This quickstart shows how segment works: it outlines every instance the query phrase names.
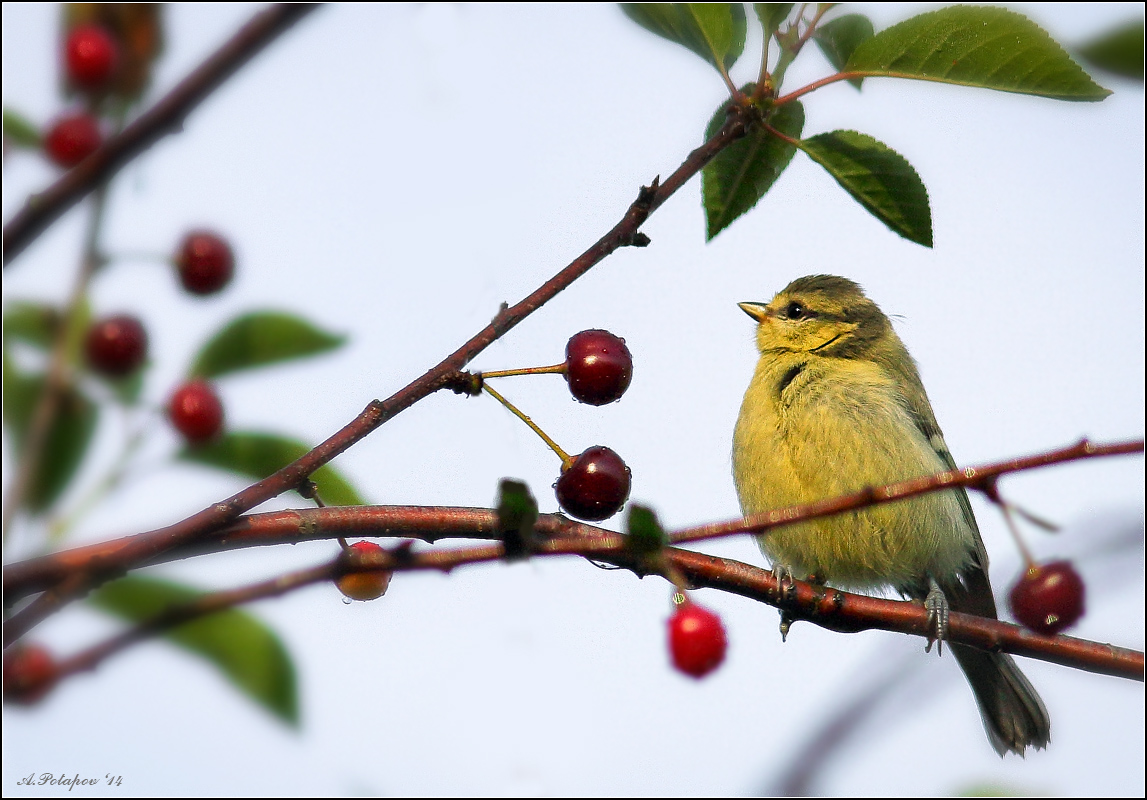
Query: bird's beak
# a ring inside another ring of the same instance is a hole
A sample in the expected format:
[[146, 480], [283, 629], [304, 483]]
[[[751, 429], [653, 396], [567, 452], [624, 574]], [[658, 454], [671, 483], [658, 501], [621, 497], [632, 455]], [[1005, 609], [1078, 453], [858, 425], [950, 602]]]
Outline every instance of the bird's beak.
[[758, 322], [762, 322], [769, 316], [769, 312], [767, 306], [761, 303], [747, 302], [742, 302], [737, 304], [744, 312]]

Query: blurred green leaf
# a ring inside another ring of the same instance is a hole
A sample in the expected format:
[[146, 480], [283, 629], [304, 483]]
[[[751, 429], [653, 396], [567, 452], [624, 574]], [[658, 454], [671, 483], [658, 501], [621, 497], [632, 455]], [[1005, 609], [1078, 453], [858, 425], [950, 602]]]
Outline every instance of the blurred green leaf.
[[3, 314], [3, 334], [5, 346], [12, 340], [22, 341], [43, 350], [49, 350], [60, 323], [60, 311], [51, 305], [22, 301], [15, 301], [5, 306]]
[[1094, 66], [1120, 76], [1142, 81], [1144, 76], [1144, 22], [1141, 18], [1126, 23], [1096, 38], [1079, 48], [1080, 56]]
[[245, 314], [227, 324], [206, 343], [194, 360], [189, 372], [192, 377], [213, 378], [223, 374], [317, 354], [339, 347], [346, 342], [346, 337], [321, 330], [300, 317], [282, 312], [263, 311]]
[[[230, 609], [171, 628], [162, 635], [169, 641], [202, 657], [221, 670], [231, 682], [252, 699], [292, 726], [298, 725], [298, 701], [296, 675], [291, 657], [277, 635], [251, 615], [240, 610]], [[166, 581], [133, 575], [105, 584], [87, 599], [95, 607], [136, 624], [143, 623], [159, 615], [172, 606], [187, 604], [203, 596], [201, 591]]]
[[818, 135], [802, 141], [801, 149], [829, 172], [850, 195], [894, 232], [909, 240], [928, 247], [933, 245], [931, 214], [927, 190], [914, 168], [898, 153], [872, 137], [853, 131], [842, 130]]
[[538, 518], [538, 505], [525, 482], [509, 479], [504, 479], [500, 482], [496, 508], [499, 530], [502, 534], [507, 559], [525, 558], [533, 550], [534, 528]]
[[[67, 387], [61, 395], [54, 421], [47, 434], [34, 478], [25, 493], [24, 504], [30, 511], [39, 512], [48, 508], [66, 488], [80, 465], [91, 441], [98, 419], [98, 407], [74, 387]], [[23, 459], [27, 433], [44, 389], [44, 376], [39, 374], [31, 375], [20, 370], [5, 349], [3, 357], [3, 419], [13, 438], [18, 459]]]
[[[206, 444], [182, 449], [177, 456], [181, 460], [213, 467], [255, 479], [266, 478], [310, 451], [310, 447], [299, 441], [272, 434], [248, 432], [228, 432], [219, 439]], [[366, 502], [341, 474], [328, 464], [315, 471], [309, 478], [316, 484], [320, 497], [325, 504], [335, 506], [362, 505]]]
[[[749, 210], [765, 195], [792, 159], [796, 149], [793, 145], [771, 134], [762, 127], [754, 127], [747, 136], [729, 145], [702, 170], [702, 191], [707, 223], [707, 240], [711, 239], [736, 219]], [[799, 102], [790, 102], [776, 109], [766, 120], [769, 125], [793, 139], [799, 139], [804, 125], [804, 110]], [[711, 138], [725, 124], [728, 101], [714, 113], [706, 132], [706, 139]], [[748, 94], [752, 91], [751, 83], [742, 90]]]
[[[852, 54], [859, 45], [874, 36], [874, 28], [871, 21], [865, 16], [858, 14], [848, 14], [830, 21], [818, 27], [813, 36], [819, 48], [833, 67], [838, 71], [843, 70]], [[863, 78], [849, 79], [852, 85], [860, 90]]]
[[774, 34], [779, 27], [787, 18], [795, 3], [754, 3], [753, 8], [764, 30], [764, 35], [766, 39]]
[[31, 121], [12, 109], [3, 107], [3, 133], [4, 137], [18, 147], [37, 149], [41, 146], [41, 135], [39, 129]]
[[669, 40], [682, 45], [694, 52], [723, 72], [727, 71], [742, 53], [747, 30], [747, 24], [743, 4], [713, 3], [621, 3], [622, 9], [632, 20], [648, 30]]
[[651, 553], [659, 551], [668, 544], [668, 539], [661, 525], [654, 512], [649, 508], [641, 505], [631, 504], [626, 519], [627, 546], [633, 551], [639, 553]]
[[919, 15], [880, 32], [857, 47], [845, 67], [845, 71], [862, 71], [897, 77], [929, 80], [1074, 101], [1100, 101], [1111, 92], [1096, 84], [1044, 30], [1023, 16], [1000, 8], [955, 6]]

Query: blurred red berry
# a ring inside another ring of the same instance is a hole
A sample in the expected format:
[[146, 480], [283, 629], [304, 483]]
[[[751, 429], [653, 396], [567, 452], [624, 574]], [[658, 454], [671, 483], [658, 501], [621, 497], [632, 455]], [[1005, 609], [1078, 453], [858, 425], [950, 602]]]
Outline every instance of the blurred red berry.
[[1034, 565], [1027, 569], [1010, 591], [1010, 606], [1015, 617], [1026, 627], [1038, 633], [1053, 635], [1073, 625], [1084, 614], [1085, 585], [1070, 562], [1061, 560], [1042, 565]]
[[[367, 601], [376, 599], [386, 593], [392, 574], [388, 571], [376, 571], [345, 574], [337, 580], [336, 585], [343, 595], [354, 600]], [[373, 542], [361, 541], [350, 546], [350, 550], [356, 553], [365, 555], [382, 552], [382, 548]]]
[[75, 166], [97, 150], [102, 143], [102, 135], [96, 119], [89, 114], [81, 112], [60, 117], [51, 124], [44, 138], [44, 151], [51, 161], [59, 166], [67, 168]]
[[94, 371], [109, 377], [123, 377], [133, 372], [143, 364], [147, 351], [147, 334], [142, 324], [136, 317], [128, 315], [116, 315], [99, 321], [92, 325], [88, 332], [85, 343], [87, 358]]
[[25, 705], [30, 705], [38, 702], [51, 690], [57, 679], [57, 669], [54, 659], [45, 647], [35, 644], [14, 646], [3, 654], [3, 689], [5, 701]]
[[72, 29], [65, 42], [65, 61], [68, 78], [78, 87], [88, 90], [99, 90], [114, 76], [120, 59], [119, 47], [115, 40], [100, 26], [89, 24], [83, 24]]
[[234, 267], [234, 259], [232, 251], [227, 241], [212, 231], [191, 231], [183, 240], [176, 254], [175, 260], [183, 287], [194, 294], [205, 295], [217, 292], [223, 288], [231, 279]]
[[618, 400], [631, 383], [633, 363], [631, 355], [623, 339], [603, 330], [590, 329], [577, 333], [567, 342], [566, 355], [566, 378], [573, 396], [581, 402], [593, 405], [603, 405]]
[[198, 444], [206, 442], [214, 438], [222, 431], [224, 414], [222, 403], [211, 385], [204, 380], [194, 380], [179, 387], [172, 396], [169, 405], [169, 416], [174, 426], [190, 444]]
[[718, 615], [687, 600], [678, 606], [668, 622], [670, 652], [674, 666], [683, 673], [699, 679], [716, 669], [724, 660], [727, 648], [727, 636], [723, 625]]

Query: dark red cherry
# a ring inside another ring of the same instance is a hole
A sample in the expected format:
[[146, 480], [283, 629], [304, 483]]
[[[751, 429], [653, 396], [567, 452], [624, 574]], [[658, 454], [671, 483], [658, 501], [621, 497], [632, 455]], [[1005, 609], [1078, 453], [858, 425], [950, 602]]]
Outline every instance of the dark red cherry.
[[577, 333], [567, 342], [566, 355], [566, 378], [573, 396], [581, 402], [593, 405], [602, 405], [618, 400], [631, 383], [633, 365], [632, 357], [623, 339], [603, 330], [590, 329]]
[[560, 507], [572, 516], [589, 521], [601, 521], [617, 513], [624, 504], [630, 492], [631, 480], [630, 470], [614, 451], [604, 446], [595, 446], [589, 448], [574, 459], [568, 468], [564, 469], [554, 486]]
[[1015, 617], [1026, 627], [1038, 633], [1053, 635], [1074, 624], [1084, 614], [1085, 587], [1083, 581], [1069, 561], [1055, 561], [1042, 565], [1035, 565], [1029, 568], [1012, 588], [1010, 594], [1010, 606]]

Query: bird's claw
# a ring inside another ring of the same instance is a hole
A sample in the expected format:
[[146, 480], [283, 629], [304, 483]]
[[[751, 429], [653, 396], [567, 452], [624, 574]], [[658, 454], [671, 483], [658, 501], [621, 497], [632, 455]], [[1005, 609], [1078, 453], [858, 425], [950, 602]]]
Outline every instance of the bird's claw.
[[786, 581], [790, 591], [793, 587], [794, 577], [791, 569], [785, 565], [773, 564], [771, 572], [777, 584], [778, 609], [780, 613], [780, 631], [782, 638], [782, 642], [786, 641], [793, 619], [792, 615], [781, 606], [786, 596]]
[[930, 653], [933, 642], [937, 644], [937, 654], [942, 655], [942, 643], [948, 636], [950, 606], [945, 595], [935, 580], [930, 579], [931, 587], [924, 600], [924, 606], [928, 613], [929, 640], [925, 651]]

